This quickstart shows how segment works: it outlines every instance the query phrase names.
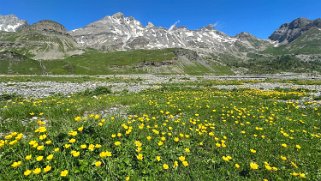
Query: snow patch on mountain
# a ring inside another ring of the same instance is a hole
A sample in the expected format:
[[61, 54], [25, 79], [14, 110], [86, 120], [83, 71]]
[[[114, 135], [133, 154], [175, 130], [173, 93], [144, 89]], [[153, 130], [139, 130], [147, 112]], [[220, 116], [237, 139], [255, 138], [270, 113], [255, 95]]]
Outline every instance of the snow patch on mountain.
[[1, 16], [0, 14], [0, 31], [13, 32], [14, 32], [19, 28], [22, 26], [26, 25], [28, 23], [25, 21], [20, 19], [14, 15], [9, 15]]
[[76, 40], [80, 44], [86, 47], [107, 50], [118, 50], [141, 49], [181, 48], [192, 49], [204, 49], [215, 52], [236, 51], [236, 44], [241, 44], [243, 47], [254, 48], [249, 44], [241, 42], [244, 40], [233, 37], [227, 35], [214, 29], [212, 24], [198, 30], [190, 30], [185, 27], [177, 27], [178, 21], [173, 24], [169, 29], [158, 27], [151, 23], [149, 23], [145, 28], [139, 21], [132, 17], [126, 17], [121, 13], [117, 13], [111, 16], [107, 16], [82, 28], [76, 29], [69, 32]]

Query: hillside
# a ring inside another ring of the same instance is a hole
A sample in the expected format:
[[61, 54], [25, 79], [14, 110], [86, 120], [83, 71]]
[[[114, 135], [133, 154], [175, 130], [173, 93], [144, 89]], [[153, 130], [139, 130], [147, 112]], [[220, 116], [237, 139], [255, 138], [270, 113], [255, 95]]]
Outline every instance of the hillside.
[[82, 53], [74, 39], [69, 35], [67, 33], [64, 27], [58, 23], [51, 21], [41, 21], [29, 26], [24, 26], [15, 32], [0, 31], [0, 51], [13, 51], [29, 57], [29, 58], [46, 60], [49, 59], [60, 59], [76, 54]]
[[182, 49], [141, 50], [122, 51], [114, 52], [102, 52], [92, 49], [88, 49], [84, 54], [71, 56], [65, 59], [49, 60], [34, 60], [20, 54], [14, 53], [18, 56], [23, 58], [19, 59], [0, 55], [0, 66], [1, 64], [0, 74], [87, 74], [91, 75], [110, 74], [148, 73], [165, 74], [197, 74], [212, 73], [220, 75], [225, 74], [234, 74], [228, 67], [212, 61], [202, 59], [193, 51]]

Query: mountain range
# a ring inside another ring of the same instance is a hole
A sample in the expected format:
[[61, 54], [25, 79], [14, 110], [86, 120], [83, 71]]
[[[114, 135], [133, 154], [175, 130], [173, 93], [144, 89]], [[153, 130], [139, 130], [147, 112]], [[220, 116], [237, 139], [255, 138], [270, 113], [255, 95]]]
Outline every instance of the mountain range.
[[[85, 68], [92, 69], [85, 63], [74, 63], [81, 59], [85, 61], [87, 58], [104, 60], [108, 56], [120, 54], [125, 59], [130, 59], [132, 55], [137, 57], [136, 63], [120, 65], [114, 62], [109, 62], [106, 69], [117, 72], [121, 69], [137, 69], [137, 72], [162, 73], [190, 73], [186, 70], [195, 70], [200, 73], [217, 73], [224, 69], [229, 70], [224, 73], [265, 73], [288, 72], [321, 72], [321, 19], [311, 20], [304, 18], [298, 18], [291, 22], [281, 25], [279, 29], [272, 33], [268, 40], [262, 40], [246, 32], [242, 32], [235, 36], [230, 36], [215, 29], [211, 24], [197, 30], [191, 30], [185, 27], [172, 26], [168, 29], [156, 26], [150, 22], [145, 26], [133, 17], [127, 17], [120, 12], [89, 24], [84, 27], [70, 31], [66, 30], [64, 26], [55, 21], [45, 20], [30, 25], [25, 21], [13, 15], [0, 16], [0, 63], [6, 68], [0, 68], [0, 73], [28, 73], [28, 67], [22, 70], [27, 72], [22, 72], [13, 68], [17, 64], [28, 61], [33, 61], [32, 65], [38, 65], [31, 70], [39, 70], [35, 73], [87, 73]], [[157, 57], [164, 56], [157, 60], [142, 54], [144, 51]], [[53, 64], [57, 64], [59, 71], [52, 69]], [[78, 69], [85, 70], [77, 72]]]

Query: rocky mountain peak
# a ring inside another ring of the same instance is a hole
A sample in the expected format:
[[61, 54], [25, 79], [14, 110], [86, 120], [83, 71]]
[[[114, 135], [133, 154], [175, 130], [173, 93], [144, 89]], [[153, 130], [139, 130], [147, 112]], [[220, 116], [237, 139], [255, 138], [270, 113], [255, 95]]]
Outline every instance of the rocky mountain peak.
[[289, 29], [302, 28], [303, 28], [312, 22], [314, 22], [306, 18], [298, 18], [294, 20], [289, 24], [288, 28], [289, 26]]
[[206, 26], [201, 28], [201, 30], [210, 30], [210, 31], [214, 30], [214, 25], [212, 24], [210, 24]]
[[298, 18], [289, 23], [286, 23], [280, 26], [280, 28], [275, 31], [269, 38], [270, 40], [275, 41], [281, 44], [287, 44], [293, 41], [300, 36], [300, 35], [309, 30], [316, 27], [319, 28], [321, 27], [321, 19], [317, 19], [313, 21], [306, 18]]
[[114, 14], [113, 13], [112, 17], [117, 19], [121, 19], [124, 18], [124, 14], [122, 12], [118, 12]]
[[238, 34], [235, 36], [235, 38], [242, 39], [255, 38], [255, 36], [247, 32], [242, 32]]
[[149, 22], [148, 23], [146, 27], [147, 28], [152, 28], [156, 26], [152, 23], [150, 22]]
[[43, 20], [28, 26], [27, 26], [20, 30], [22, 31], [38, 31], [52, 33], [67, 34], [67, 31], [65, 27], [59, 23], [51, 20]]
[[[140, 49], [150, 49], [173, 48], [200, 49], [209, 49], [209, 51], [218, 51], [216, 52], [233, 50], [237, 49], [237, 45], [235, 45], [236, 39], [214, 29], [214, 25], [211, 24], [198, 30], [190, 30], [183, 26], [177, 27], [178, 21], [176, 22], [168, 29], [156, 26], [149, 22], [147, 26], [142, 26], [141, 22], [132, 17], [128, 17], [121, 13], [117, 13], [111, 16], [107, 16], [82, 28], [71, 31], [70, 33], [76, 40], [82, 46], [106, 50], [117, 50]], [[253, 45], [248, 44], [244, 44], [245, 47]]]
[[27, 25], [27, 22], [24, 20], [19, 19], [19, 18], [14, 15], [7, 15], [1, 16], [0, 14], [0, 31], [13, 32], [17, 31], [20, 28]]

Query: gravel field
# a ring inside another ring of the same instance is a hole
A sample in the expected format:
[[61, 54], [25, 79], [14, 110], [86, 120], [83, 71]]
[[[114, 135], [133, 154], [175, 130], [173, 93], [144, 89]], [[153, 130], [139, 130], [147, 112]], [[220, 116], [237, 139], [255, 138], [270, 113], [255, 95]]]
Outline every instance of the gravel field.
[[[263, 75], [257, 76], [212, 76], [208, 75], [204, 76], [187, 76], [183, 75], [173, 76], [147, 75], [126, 75], [104, 76], [98, 76], [104, 78], [108, 77], [112, 79], [113, 77], [118, 78], [122, 78], [125, 82], [107, 82], [99, 81], [95, 82], [91, 81], [81, 83], [67, 82], [55, 82], [51, 81], [35, 82], [0, 82], [0, 94], [13, 94], [13, 93], [27, 97], [46, 97], [55, 94], [63, 94], [65, 95], [83, 91], [87, 89], [93, 89], [99, 86], [103, 86], [110, 87], [113, 92], [122, 92], [120, 91], [137, 92], [152, 88], [158, 89], [161, 84], [172, 83], [192, 82], [202, 80], [263, 80], [268, 78], [271, 79], [316, 79], [321, 80], [321, 77], [310, 77], [307, 75], [289, 75], [275, 75], [267, 76]], [[212, 86], [221, 89], [236, 89], [243, 88], [262, 89], [266, 90], [278, 88], [293, 88], [313, 90], [316, 91], [315, 95], [319, 95], [321, 90], [321, 85], [297, 85], [289, 83], [270, 83], [260, 82], [258, 83], [247, 83], [240, 85], [214, 85]], [[135, 79], [139, 80], [138, 83], [128, 82], [125, 81], [127, 79]], [[76, 76], [51, 76], [54, 77], [78, 77]], [[33, 79], [31, 75], [29, 79]]]

